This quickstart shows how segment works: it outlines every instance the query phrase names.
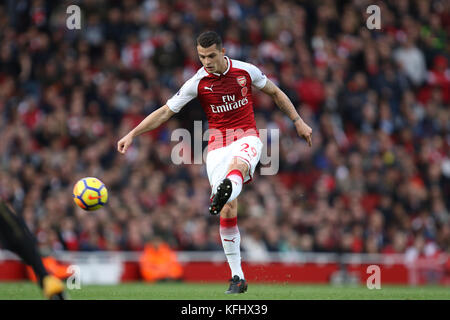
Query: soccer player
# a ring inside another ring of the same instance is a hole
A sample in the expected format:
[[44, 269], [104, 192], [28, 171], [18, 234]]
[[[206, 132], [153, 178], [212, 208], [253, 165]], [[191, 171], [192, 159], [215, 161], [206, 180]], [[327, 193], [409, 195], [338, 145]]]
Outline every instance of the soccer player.
[[123, 155], [131, 144], [134, 137], [158, 127], [176, 113], [194, 98], [198, 98], [208, 120], [210, 134], [208, 144], [208, 153], [206, 161], [208, 178], [212, 188], [209, 212], [213, 215], [220, 214], [220, 235], [232, 276], [229, 289], [225, 293], [244, 293], [247, 289], [247, 284], [241, 266], [240, 243], [240, 235], [237, 223], [237, 199], [242, 189], [243, 184], [251, 181], [256, 166], [259, 161], [263, 145], [259, 137], [254, 118], [252, 90], [254, 86], [270, 96], [281, 110], [293, 121], [298, 135], [306, 140], [310, 147], [312, 143], [312, 130], [301, 118], [288, 97], [254, 65], [226, 57], [220, 36], [212, 31], [207, 31], [197, 37], [197, 52], [203, 67], [196, 72], [166, 104], [153, 112], [118, 142], [118, 151]]
[[7, 204], [0, 200], [0, 243], [7, 249], [17, 254], [26, 264], [30, 265], [37, 276], [39, 286], [43, 291], [45, 297], [51, 300], [65, 300], [64, 286], [59, 279], [49, 274], [43, 264], [36, 243], [35, 239], [22, 218], [13, 212], [11, 208]]

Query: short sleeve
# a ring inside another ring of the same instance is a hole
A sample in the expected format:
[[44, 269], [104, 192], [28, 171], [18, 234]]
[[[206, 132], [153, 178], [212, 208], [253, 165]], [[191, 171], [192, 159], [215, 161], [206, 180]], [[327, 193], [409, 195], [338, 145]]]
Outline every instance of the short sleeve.
[[189, 102], [197, 96], [197, 90], [198, 84], [200, 79], [196, 75], [185, 82], [185, 83], [179, 90], [176, 94], [169, 99], [166, 104], [172, 111], [177, 113]]
[[256, 88], [261, 89], [266, 85], [267, 81], [267, 76], [257, 67], [255, 65], [249, 64], [249, 68], [248, 71], [250, 74], [252, 81], [252, 83]]

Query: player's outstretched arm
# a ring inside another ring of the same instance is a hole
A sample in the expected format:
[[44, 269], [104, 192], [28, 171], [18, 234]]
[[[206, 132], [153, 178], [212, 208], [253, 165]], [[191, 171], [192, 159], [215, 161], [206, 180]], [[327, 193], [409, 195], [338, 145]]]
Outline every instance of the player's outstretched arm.
[[262, 91], [272, 97], [272, 98], [279, 108], [293, 121], [297, 131], [298, 135], [305, 139], [310, 147], [312, 144], [312, 130], [303, 120], [299, 115], [296, 110], [289, 98], [285, 93], [270, 80], [268, 78], [266, 85], [260, 90]]
[[152, 130], [157, 128], [175, 114], [166, 104], [150, 114], [145, 119], [126, 135], [118, 141], [117, 147], [119, 152], [123, 154], [127, 151], [128, 148], [131, 144], [134, 137], [141, 135], [141, 134]]

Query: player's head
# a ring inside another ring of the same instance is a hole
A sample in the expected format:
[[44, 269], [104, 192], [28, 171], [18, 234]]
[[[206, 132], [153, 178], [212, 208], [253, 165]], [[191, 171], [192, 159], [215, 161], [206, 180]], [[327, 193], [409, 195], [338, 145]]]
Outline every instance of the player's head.
[[197, 41], [197, 50], [200, 60], [202, 64], [206, 69], [210, 73], [219, 73], [223, 72], [226, 67], [225, 60], [224, 61], [225, 49], [222, 45], [222, 41], [220, 37], [216, 32], [212, 31], [206, 31], [198, 36]]

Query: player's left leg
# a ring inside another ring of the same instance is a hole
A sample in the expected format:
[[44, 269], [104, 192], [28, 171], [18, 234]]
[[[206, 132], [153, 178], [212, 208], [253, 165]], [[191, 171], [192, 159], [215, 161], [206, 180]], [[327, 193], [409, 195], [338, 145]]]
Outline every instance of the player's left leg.
[[56, 300], [60, 300], [64, 299], [64, 286], [60, 280], [53, 276], [49, 275], [42, 262], [41, 256], [38, 252], [37, 245], [34, 237], [29, 230], [23, 219], [17, 215], [2, 201], [0, 201], [0, 241], [5, 248], [17, 254], [26, 264], [30, 265], [37, 276], [39, 285], [42, 289], [45, 296], [50, 299]]
[[233, 157], [232, 161], [228, 167], [228, 171], [225, 178], [219, 185], [210, 205], [209, 210], [211, 214], [215, 215], [221, 212], [224, 205], [233, 201], [237, 198], [242, 190], [244, 179], [243, 177], [246, 177], [249, 171], [249, 167], [247, 163], [237, 157]]

